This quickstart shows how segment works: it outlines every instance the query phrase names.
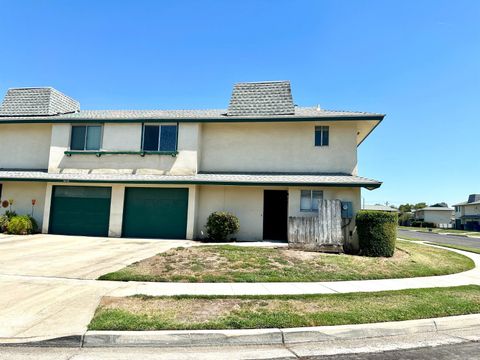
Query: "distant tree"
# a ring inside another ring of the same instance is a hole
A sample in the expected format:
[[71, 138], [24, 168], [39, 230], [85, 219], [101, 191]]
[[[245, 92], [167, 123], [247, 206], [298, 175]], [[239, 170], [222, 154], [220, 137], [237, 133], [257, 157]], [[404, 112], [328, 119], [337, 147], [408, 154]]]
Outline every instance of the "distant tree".
[[399, 206], [398, 209], [400, 212], [401, 213], [408, 213], [412, 211], [413, 206], [414, 205], [407, 203]]
[[414, 205], [414, 209], [417, 210], [427, 207], [427, 204], [424, 202], [420, 202], [422, 203], [418, 203]]
[[442, 203], [437, 203], [433, 205], [430, 206], [432, 207], [448, 207], [448, 204], [444, 202], [440, 202]]

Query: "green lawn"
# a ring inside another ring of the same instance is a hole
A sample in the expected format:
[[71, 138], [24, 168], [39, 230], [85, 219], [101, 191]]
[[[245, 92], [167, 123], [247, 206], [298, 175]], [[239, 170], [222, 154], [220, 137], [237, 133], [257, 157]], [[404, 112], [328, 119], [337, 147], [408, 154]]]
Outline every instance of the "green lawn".
[[431, 242], [426, 242], [429, 244], [431, 244], [444, 247], [449, 248], [466, 251], [469, 252], [480, 254], [480, 249], [476, 248], [468, 247], [464, 246], [447, 244]]
[[196, 296], [154, 297], [138, 296], [122, 298], [110, 297], [103, 298], [88, 328], [92, 330], [162, 330], [185, 329], [227, 329], [276, 328], [354, 324], [417, 319], [480, 313], [480, 286], [467, 286], [364, 293], [316, 295], [262, 296]]
[[446, 250], [408, 242], [398, 242], [395, 254], [392, 258], [380, 258], [307, 252], [277, 248], [242, 247], [230, 245], [197, 246], [185, 248], [176, 248], [138, 262], [118, 271], [101, 276], [100, 280], [175, 282], [301, 282], [398, 278], [452, 274], [474, 268], [473, 261], [462, 255]]

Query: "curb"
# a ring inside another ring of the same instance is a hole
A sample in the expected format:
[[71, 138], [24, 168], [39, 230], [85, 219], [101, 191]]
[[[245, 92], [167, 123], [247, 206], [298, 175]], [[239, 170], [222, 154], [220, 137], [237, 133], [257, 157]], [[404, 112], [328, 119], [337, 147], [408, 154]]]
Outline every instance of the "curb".
[[365, 324], [293, 328], [277, 329], [213, 330], [133, 331], [88, 331], [83, 335], [73, 335], [41, 340], [32, 339], [0, 339], [0, 346], [68, 347], [83, 347], [88, 348], [107, 347], [193, 347], [259, 345], [290, 345], [302, 343], [323, 342], [337, 340], [377, 338], [425, 333], [439, 333], [444, 331], [480, 329], [480, 314], [465, 315], [437, 318]]
[[108, 347], [115, 346], [138, 347], [177, 347], [210, 346], [246, 345], [287, 345], [301, 343], [329, 341], [343, 339], [356, 339], [408, 335], [420, 333], [431, 333], [451, 330], [468, 329], [480, 327], [480, 314], [474, 314], [439, 318], [366, 324], [295, 328], [277, 329], [220, 330], [168, 331], [87, 331], [83, 340], [82, 347]]
[[20, 338], [0, 339], [0, 347], [22, 347], [26, 346], [31, 347], [48, 347], [77, 348], [82, 347], [83, 343], [83, 335], [69, 335], [49, 339], [27, 338]]

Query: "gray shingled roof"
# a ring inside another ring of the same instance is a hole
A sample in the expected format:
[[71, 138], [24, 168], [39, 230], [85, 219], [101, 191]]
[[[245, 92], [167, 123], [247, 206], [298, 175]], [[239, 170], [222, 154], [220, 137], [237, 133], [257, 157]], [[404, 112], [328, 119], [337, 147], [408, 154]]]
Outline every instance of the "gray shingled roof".
[[241, 118], [256, 120], [273, 120], [316, 119], [320, 119], [324, 118], [333, 119], [363, 119], [382, 120], [385, 114], [363, 112], [326, 110], [315, 107], [295, 107], [295, 113], [292, 115], [283, 115], [280, 117], [276, 115], [250, 116], [226, 116], [226, 109], [196, 110], [84, 110], [74, 113], [46, 117], [16, 116], [7, 116], [0, 114], [0, 122], [6, 122], [28, 120], [35, 118], [39, 120], [45, 120], [49, 122], [90, 121], [122, 121], [137, 120], [154, 121], [158, 120], [175, 121], [212, 121], [233, 122]]
[[70, 113], [80, 110], [80, 103], [55, 89], [50, 87], [45, 87], [41, 88], [13, 88], [8, 90], [0, 108], [0, 116], [49, 116]]
[[467, 201], [465, 202], [463, 202], [452, 205], [455, 206], [460, 206], [475, 205], [479, 205], [480, 203], [480, 201], [476, 201], [468, 203], [470, 202]]
[[11, 180], [22, 181], [75, 182], [149, 183], [182, 184], [182, 183], [205, 184], [257, 185], [258, 184], [287, 186], [286, 185], [334, 186], [365, 187], [370, 189], [380, 187], [382, 183], [378, 181], [357, 176], [342, 174], [274, 174], [267, 173], [263, 174], [239, 174], [217, 173], [201, 173], [194, 175], [147, 175], [125, 174], [62, 174], [50, 173], [39, 171], [5, 171], [0, 171], [0, 180], [5, 181]]
[[291, 90], [290, 81], [270, 81], [268, 82], [258, 82], [238, 83], [234, 85], [227, 113], [228, 116], [253, 116], [276, 115], [295, 115], [295, 110]]
[[453, 208], [443, 207], [427, 207], [419, 209], [416, 211], [425, 211], [423, 210], [430, 211], [454, 211], [454, 209]]
[[399, 210], [388, 206], [382, 205], [365, 205], [363, 209], [365, 210], [378, 211], [397, 212], [399, 212]]

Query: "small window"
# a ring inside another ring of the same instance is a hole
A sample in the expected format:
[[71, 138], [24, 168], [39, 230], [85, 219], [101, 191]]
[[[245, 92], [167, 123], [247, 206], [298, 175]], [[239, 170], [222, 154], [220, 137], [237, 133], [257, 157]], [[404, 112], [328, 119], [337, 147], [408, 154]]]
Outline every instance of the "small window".
[[323, 191], [309, 190], [301, 190], [300, 209], [301, 211], [310, 212], [314, 212], [318, 211], [318, 204], [320, 200], [323, 200]]
[[329, 127], [327, 126], [316, 126], [315, 129], [315, 146], [328, 146], [329, 144]]
[[147, 151], [172, 151], [172, 152], [177, 150], [177, 125], [145, 125], [143, 135], [143, 143], [142, 150]]
[[71, 138], [71, 142], [70, 146], [71, 150], [99, 150], [101, 142], [102, 125], [84, 125], [80, 126], [74, 125], [76, 126], [72, 126]]

